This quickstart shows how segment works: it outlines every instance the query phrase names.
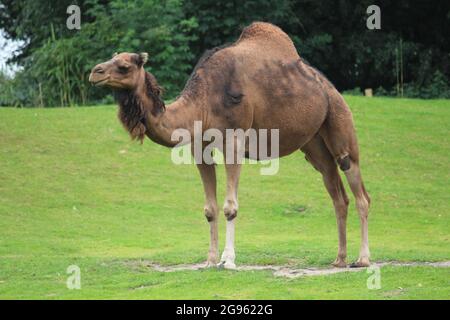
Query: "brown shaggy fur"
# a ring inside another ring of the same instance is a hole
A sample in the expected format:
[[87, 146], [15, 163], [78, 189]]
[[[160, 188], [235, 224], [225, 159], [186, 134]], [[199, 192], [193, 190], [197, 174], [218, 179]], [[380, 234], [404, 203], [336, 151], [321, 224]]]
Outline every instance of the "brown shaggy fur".
[[[121, 89], [113, 91], [115, 98], [119, 105], [118, 118], [129, 133], [133, 140], [139, 140], [143, 142], [147, 128], [147, 113], [150, 109], [143, 102], [135, 90], [129, 89]], [[146, 93], [147, 96], [152, 99], [154, 106], [150, 111], [155, 116], [164, 111], [165, 109], [165, 104], [161, 97], [162, 92], [162, 88], [158, 85], [154, 76], [147, 72], [145, 73]]]

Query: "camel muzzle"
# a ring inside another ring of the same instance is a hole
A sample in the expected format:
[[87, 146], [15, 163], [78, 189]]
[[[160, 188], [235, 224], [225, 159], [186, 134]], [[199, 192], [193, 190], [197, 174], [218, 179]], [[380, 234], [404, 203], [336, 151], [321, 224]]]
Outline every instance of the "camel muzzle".
[[94, 85], [96, 86], [100, 86], [104, 84], [108, 81], [110, 77], [109, 74], [105, 74], [105, 69], [100, 65], [96, 65], [92, 70], [89, 76], [89, 82]]

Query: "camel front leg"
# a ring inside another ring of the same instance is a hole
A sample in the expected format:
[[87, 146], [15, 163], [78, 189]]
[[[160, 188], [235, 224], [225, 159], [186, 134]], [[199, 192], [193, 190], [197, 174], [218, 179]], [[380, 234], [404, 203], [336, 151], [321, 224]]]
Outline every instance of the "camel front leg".
[[216, 195], [216, 172], [214, 164], [197, 164], [202, 180], [204, 188], [205, 196], [205, 205], [204, 210], [205, 216], [210, 226], [210, 244], [208, 256], [206, 266], [211, 267], [216, 266], [218, 262], [218, 211]]
[[226, 231], [226, 242], [224, 251], [222, 255], [221, 260], [219, 267], [223, 267], [227, 269], [236, 269], [235, 260], [235, 251], [234, 247], [235, 227], [235, 223], [238, 210], [238, 195], [237, 197], [239, 179], [241, 166], [240, 164], [225, 164], [227, 179], [227, 192], [225, 201], [224, 206], [224, 213], [227, 220]]

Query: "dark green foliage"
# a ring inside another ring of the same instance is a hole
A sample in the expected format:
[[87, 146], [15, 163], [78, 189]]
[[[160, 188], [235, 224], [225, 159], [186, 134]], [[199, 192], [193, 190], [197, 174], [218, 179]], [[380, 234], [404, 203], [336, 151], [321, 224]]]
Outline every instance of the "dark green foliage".
[[198, 0], [185, 0], [183, 7], [185, 14], [189, 17], [195, 17], [198, 22], [197, 39], [191, 46], [192, 51], [198, 59], [205, 50], [231, 42], [235, 41], [244, 27], [255, 21], [263, 21], [270, 22], [279, 26], [287, 31], [300, 22], [297, 16], [292, 13], [294, 1], [290, 0], [280, 0], [276, 1], [264, 0], [252, 0], [240, 1], [236, 0], [224, 1]]
[[[435, 71], [431, 77], [427, 77], [427, 81], [421, 85], [415, 82], [407, 83], [409, 84], [404, 85], [404, 89], [403, 96], [411, 98], [419, 98], [430, 99], [435, 98], [450, 99], [450, 85], [446, 77], [439, 71]], [[388, 90], [382, 87], [380, 87], [375, 90], [375, 95], [380, 96], [397, 96], [399, 95], [395, 89], [395, 88]], [[355, 92], [349, 91], [345, 93], [352, 94]]]
[[[427, 98], [439, 97], [448, 98], [450, 90], [450, 2], [408, 1], [385, 0], [377, 3], [381, 9], [381, 30], [367, 30], [366, 25], [366, 8], [374, 2], [370, 0], [313, 1], [309, 0], [238, 0], [223, 1], [201, 0], [135, 0], [131, 1], [109, 0], [72, 0], [52, 1], [0, 0], [0, 26], [10, 38], [25, 41], [25, 45], [11, 60], [23, 67], [12, 79], [0, 76], [0, 105], [50, 106], [83, 104], [110, 101], [109, 90], [93, 90], [86, 81], [91, 67], [117, 51], [150, 52], [148, 70], [153, 72], [166, 91], [165, 98], [173, 98], [178, 94], [197, 60], [205, 50], [237, 39], [243, 27], [254, 21], [267, 21], [278, 25], [290, 35], [302, 57], [320, 70], [342, 91], [358, 88], [353, 92], [361, 92], [366, 88], [373, 88], [375, 94]], [[80, 31], [66, 29], [66, 9], [69, 4], [79, 4], [82, 14], [82, 27]]]
[[[45, 21], [46, 28], [38, 28], [35, 32], [42, 35], [33, 35], [34, 39], [21, 54], [13, 58], [25, 68], [16, 75], [17, 79], [26, 79], [29, 90], [24, 97], [14, 96], [7, 99], [0, 98], [0, 104], [17, 105], [30, 105], [63, 106], [101, 102], [109, 90], [93, 90], [87, 81], [90, 70], [94, 65], [107, 59], [115, 52], [130, 52], [149, 51], [150, 61], [148, 68], [158, 79], [164, 87], [169, 98], [175, 96], [181, 89], [191, 69], [191, 64], [194, 57], [189, 48], [190, 41], [195, 40], [196, 18], [185, 19], [181, 7], [180, 0], [131, 1], [126, 3], [119, 1], [111, 1], [105, 5], [105, 1], [89, 0], [79, 4], [85, 17], [96, 17], [90, 20], [82, 20], [81, 31], [67, 31], [65, 21], [59, 21], [59, 16]], [[33, 34], [33, 29], [27, 25], [15, 28], [20, 30], [20, 35]], [[26, 32], [21, 28], [31, 28]], [[65, 10], [62, 15], [66, 20]], [[19, 34], [10, 32], [11, 36]]]

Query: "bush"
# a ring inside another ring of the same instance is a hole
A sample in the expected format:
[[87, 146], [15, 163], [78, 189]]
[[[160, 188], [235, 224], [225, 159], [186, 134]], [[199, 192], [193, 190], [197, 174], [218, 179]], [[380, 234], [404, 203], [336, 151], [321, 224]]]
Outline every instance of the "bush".
[[69, 106], [110, 101], [110, 90], [93, 90], [88, 82], [89, 72], [94, 65], [110, 58], [114, 52], [133, 52], [148, 51], [150, 55], [148, 70], [152, 72], [166, 91], [166, 97], [172, 98], [180, 91], [190, 73], [193, 57], [189, 49], [189, 42], [195, 39], [193, 31], [197, 26], [195, 18], [184, 19], [180, 0], [160, 1], [159, 0], [129, 2], [111, 1], [107, 6], [95, 5], [90, 9], [89, 14], [96, 17], [94, 21], [83, 24], [81, 30], [75, 32], [69, 37], [58, 37], [50, 24], [51, 36], [27, 58], [23, 60], [23, 70], [17, 73], [14, 79], [1, 80], [8, 84], [1, 89], [0, 105], [33, 106], [40, 105], [51, 106]]
[[29, 101], [29, 97], [34, 96], [34, 90], [29, 80], [20, 71], [13, 77], [9, 76], [2, 70], [0, 70], [0, 106], [9, 106], [18, 107], [26, 105]]
[[[403, 87], [403, 97], [412, 98], [431, 99], [435, 98], [450, 99], [450, 86], [446, 78], [440, 71], [436, 71], [424, 84], [420, 84], [416, 82], [406, 83]], [[400, 93], [397, 93], [396, 87], [395, 87], [387, 91], [384, 87], [380, 87], [375, 90], [375, 94], [378, 96], [400, 96]]]
[[353, 88], [355, 89], [347, 90], [346, 90], [341, 93], [348, 95], [359, 96], [363, 95], [363, 94], [360, 88]]
[[[290, 35], [301, 56], [319, 69], [341, 90], [354, 95], [362, 95], [361, 90], [352, 88], [375, 88], [375, 95], [398, 96], [397, 81], [404, 79], [403, 96], [421, 98], [449, 98], [450, 44], [444, 30], [449, 30], [450, 22], [447, 15], [450, 9], [450, 3], [432, 4], [413, 6], [404, 1], [388, 1], [383, 6], [383, 32], [368, 30], [363, 19], [370, 1], [339, 1], [338, 11], [332, 0], [316, 2], [295, 0], [248, 0], [238, 4], [228, 1], [198, 0], [63, 0], [50, 2], [46, 0], [0, 0], [0, 27], [8, 38], [22, 40], [23, 46], [12, 60], [24, 69], [12, 79], [4, 78], [0, 90], [0, 104], [62, 106], [110, 101], [110, 90], [91, 88], [87, 80], [90, 69], [96, 64], [106, 60], [116, 51], [149, 51], [151, 61], [146, 68], [156, 76], [159, 82], [166, 90], [165, 98], [171, 99], [181, 90], [196, 61], [206, 49], [236, 40], [243, 27], [254, 21], [271, 22], [279, 26]], [[70, 3], [80, 5], [82, 16], [81, 30], [69, 30], [65, 23], [67, 7]], [[432, 16], [432, 24], [408, 23], [412, 21], [420, 21]]]

